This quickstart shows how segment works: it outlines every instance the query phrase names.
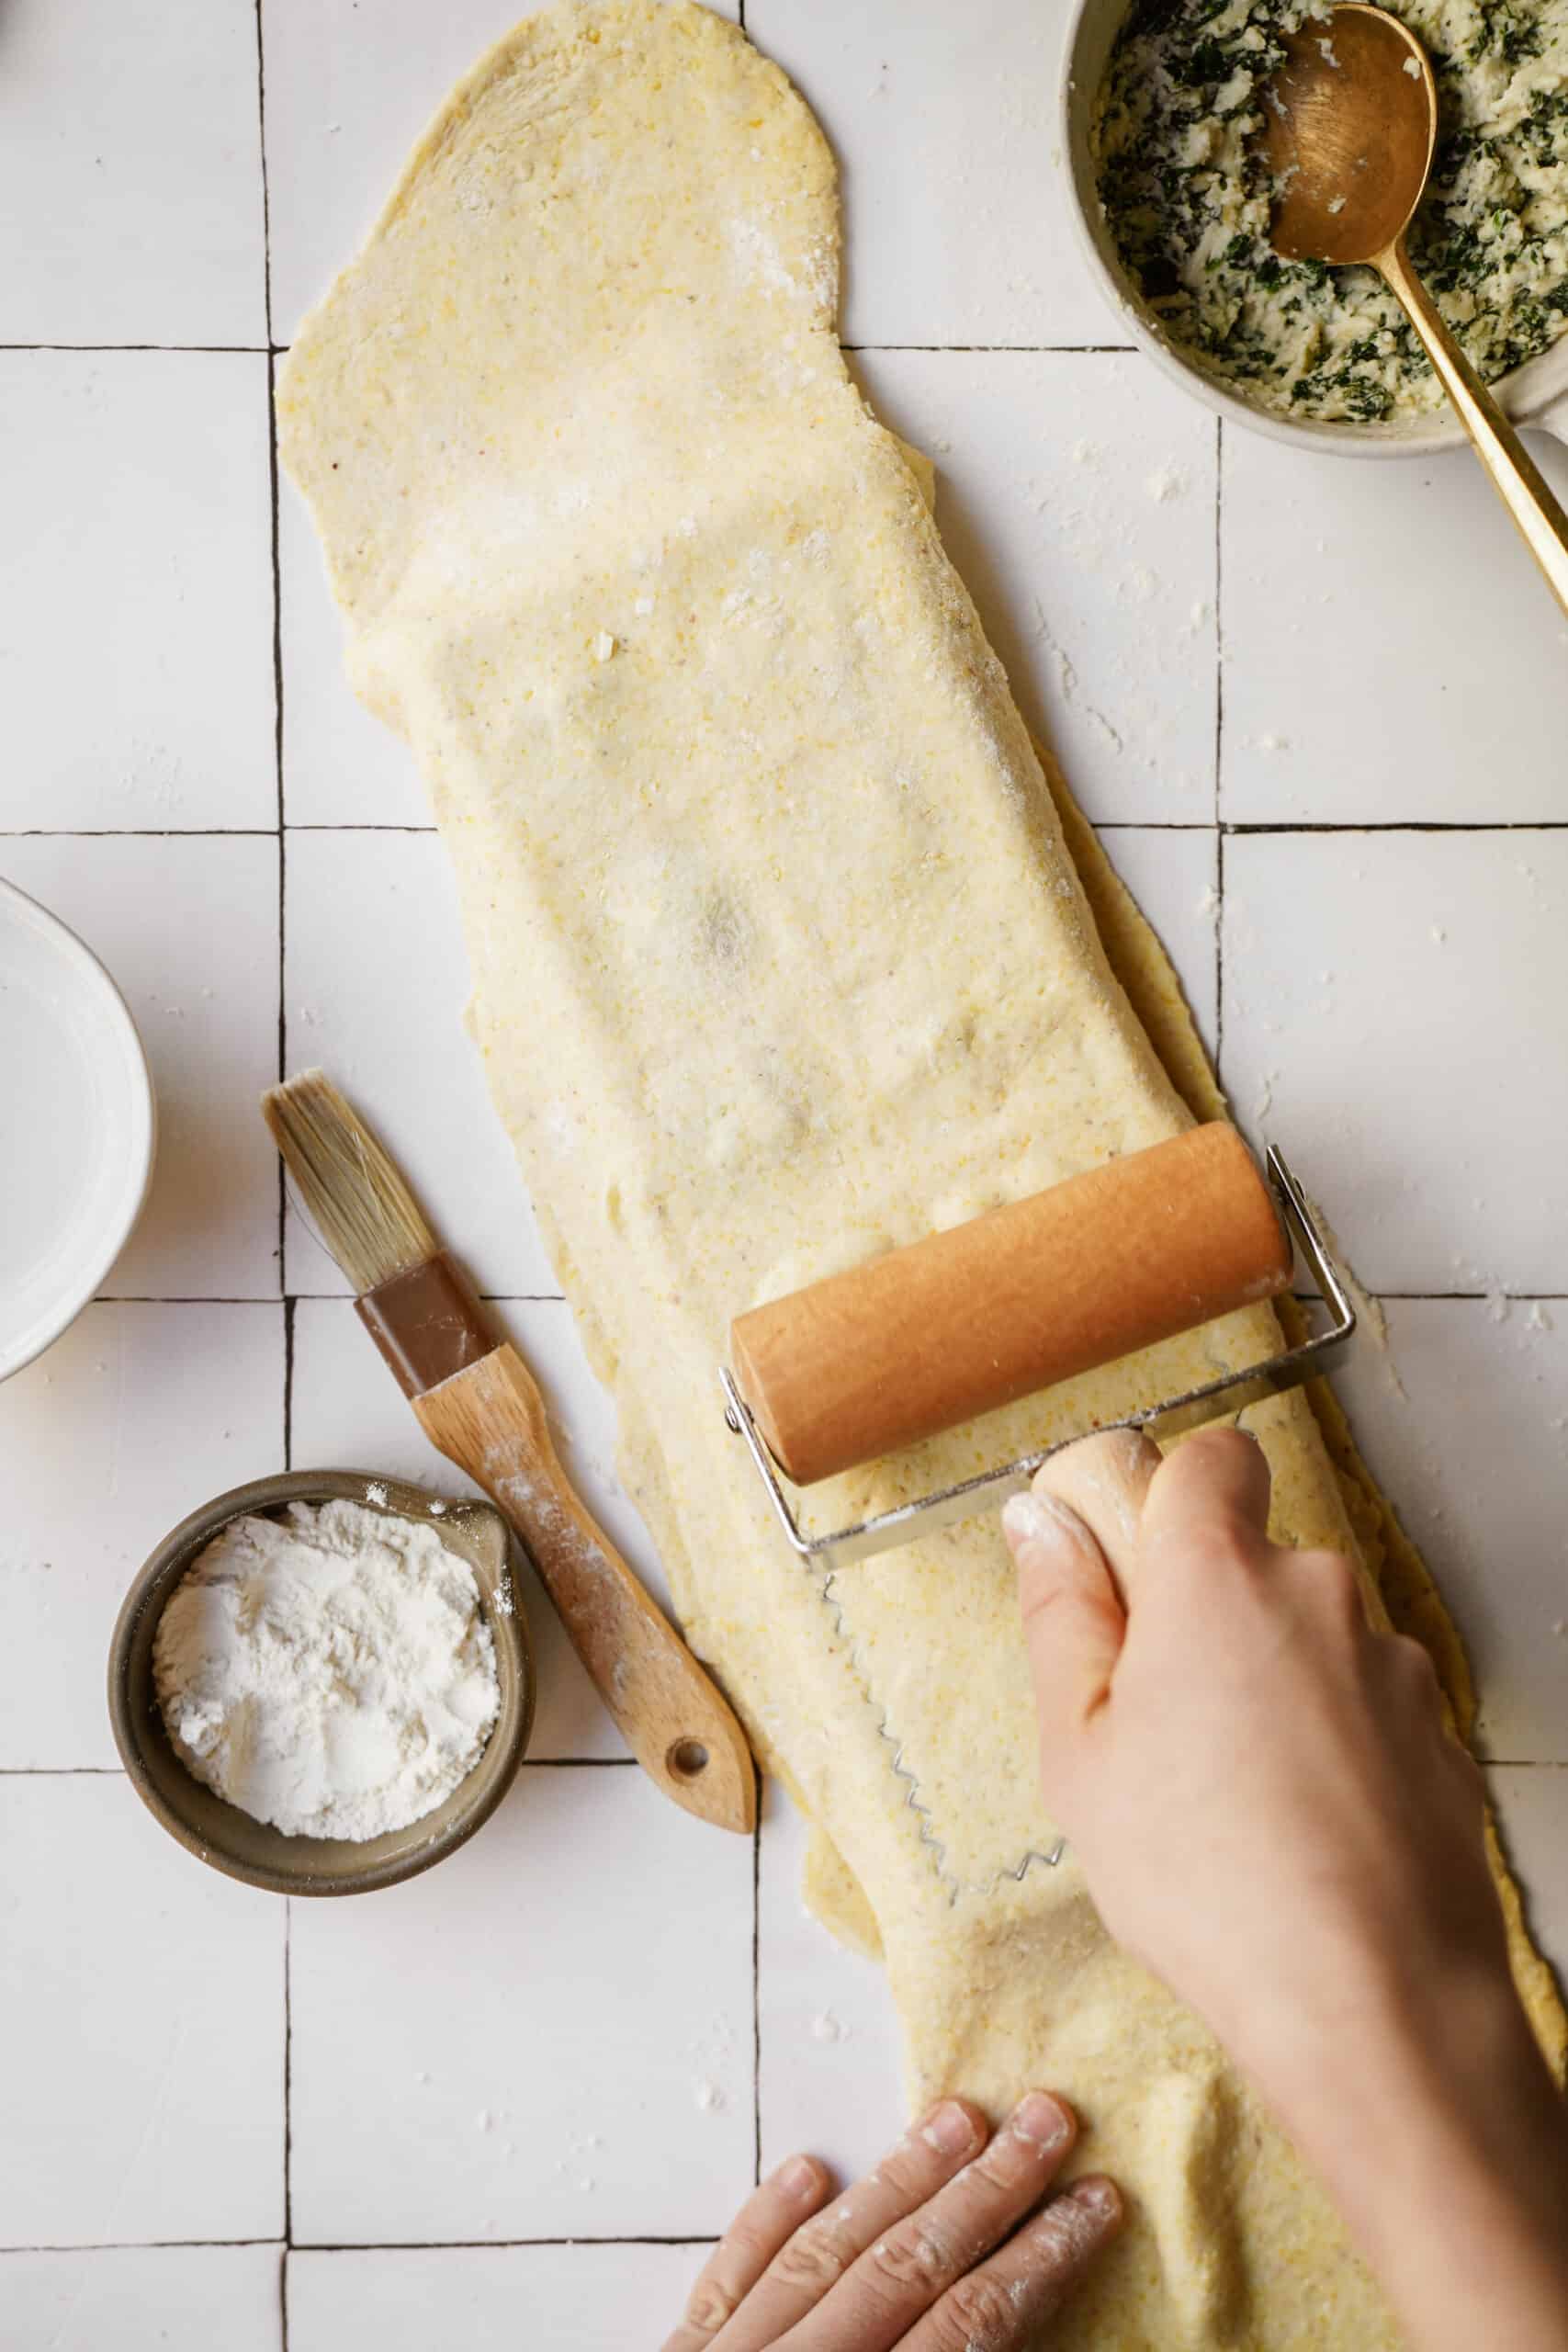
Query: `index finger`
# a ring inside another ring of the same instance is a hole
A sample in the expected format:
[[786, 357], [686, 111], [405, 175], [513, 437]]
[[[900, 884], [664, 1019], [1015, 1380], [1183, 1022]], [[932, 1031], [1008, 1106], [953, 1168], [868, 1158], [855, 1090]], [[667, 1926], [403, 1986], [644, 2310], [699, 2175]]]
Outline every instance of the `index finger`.
[[1098, 1543], [1124, 1604], [1129, 1595], [1135, 1568], [1145, 1498], [1162, 1461], [1157, 1449], [1141, 1431], [1119, 1428], [1089, 1435], [1051, 1456], [1036, 1476], [1033, 1488], [1066, 1506], [1089, 1529]]
[[1201, 1429], [1179, 1443], [1160, 1464], [1149, 1485], [1144, 1506], [1143, 1539], [1145, 1548], [1177, 1540], [1212, 1544], [1224, 1538], [1250, 1544], [1267, 1542], [1271, 1485], [1269, 1464], [1259, 1442], [1238, 1426]]

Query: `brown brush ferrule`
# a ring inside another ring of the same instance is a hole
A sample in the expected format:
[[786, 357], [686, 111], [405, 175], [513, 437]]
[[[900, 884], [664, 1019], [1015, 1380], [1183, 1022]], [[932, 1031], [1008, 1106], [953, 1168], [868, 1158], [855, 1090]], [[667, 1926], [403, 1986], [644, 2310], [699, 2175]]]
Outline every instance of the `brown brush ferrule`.
[[445, 1250], [427, 1262], [402, 1271], [358, 1299], [357, 1312], [407, 1396], [419, 1397], [493, 1352], [499, 1342], [466, 1274]]

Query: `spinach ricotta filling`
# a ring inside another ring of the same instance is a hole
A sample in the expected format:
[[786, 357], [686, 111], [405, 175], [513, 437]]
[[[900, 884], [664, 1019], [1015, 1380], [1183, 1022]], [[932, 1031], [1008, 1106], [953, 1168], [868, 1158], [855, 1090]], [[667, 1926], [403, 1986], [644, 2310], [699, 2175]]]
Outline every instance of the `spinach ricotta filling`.
[[[1124, 270], [1167, 333], [1243, 395], [1277, 411], [1314, 419], [1381, 422], [1440, 408], [1443, 391], [1402, 308], [1371, 269], [1282, 261], [1269, 244], [1272, 178], [1257, 147], [1263, 85], [1281, 61], [1280, 38], [1320, 12], [1306, 0], [1134, 0], [1113, 51], [1095, 120], [1094, 143], [1101, 204]], [[1545, 350], [1568, 325], [1568, 0], [1387, 0], [1428, 49], [1442, 100], [1438, 146], [1428, 193], [1410, 232], [1411, 257], [1483, 379], [1494, 379]]]

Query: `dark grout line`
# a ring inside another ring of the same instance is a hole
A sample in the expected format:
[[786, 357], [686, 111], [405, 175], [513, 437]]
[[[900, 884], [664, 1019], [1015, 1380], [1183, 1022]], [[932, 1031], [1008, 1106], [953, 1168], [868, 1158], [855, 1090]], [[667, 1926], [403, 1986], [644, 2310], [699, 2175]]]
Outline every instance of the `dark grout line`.
[[1562, 1303], [1568, 1295], [1549, 1292], [1495, 1290], [1460, 1290], [1432, 1291], [1387, 1289], [1368, 1294], [1377, 1302], [1481, 1303], [1490, 1304], [1501, 1298], [1510, 1306]]
[[170, 345], [152, 343], [123, 344], [28, 343], [0, 342], [0, 352], [49, 352], [111, 355], [118, 353], [165, 353], [171, 355], [237, 355], [265, 356], [277, 347], [268, 344], [258, 345], [245, 344], [219, 345], [186, 344]]
[[1224, 837], [1322, 835], [1348, 837], [1432, 833], [1468, 837], [1525, 833], [1554, 834], [1568, 830], [1568, 820], [1187, 820], [1130, 818], [1093, 820], [1095, 831], [1216, 831]]
[[[1151, 818], [1092, 819], [1096, 831], [1217, 831], [1228, 837], [1317, 835], [1344, 836], [1416, 834], [1445, 834], [1463, 837], [1523, 834], [1554, 835], [1568, 831], [1568, 819], [1418, 820], [1168, 820]], [[18, 839], [256, 839], [275, 841], [282, 834], [299, 833], [349, 835], [385, 833], [436, 838], [440, 833], [437, 825], [355, 822], [329, 823], [286, 820], [281, 827], [63, 828], [60, 827], [0, 828], [0, 840]]]
[[283, 2251], [285, 2242], [274, 2236], [207, 2239], [77, 2242], [62, 2245], [0, 2245], [0, 2258], [9, 2255], [67, 2255], [85, 2252], [229, 2248], [276, 2246]]
[[1458, 836], [1527, 833], [1553, 833], [1568, 831], [1568, 820], [1404, 820], [1343, 822], [1331, 820], [1303, 820], [1258, 822], [1221, 821], [1219, 829], [1223, 834], [1235, 836], [1317, 834], [1340, 835], [1385, 834], [1450, 834]]
[[9, 1768], [0, 1767], [0, 1777], [125, 1777], [120, 1767], [81, 1767], [73, 1768], [22, 1767]]
[[0, 2259], [7, 2256], [67, 2255], [115, 2251], [237, 2249], [276, 2246], [281, 2256], [295, 2252], [329, 2255], [370, 2252], [446, 2252], [510, 2248], [634, 2245], [660, 2245], [700, 2248], [717, 2245], [718, 2234], [592, 2236], [579, 2233], [569, 2236], [506, 2239], [370, 2242], [310, 2242], [301, 2245], [272, 2236], [206, 2239], [73, 2242], [68, 2244], [0, 2245]]
[[297, 1302], [292, 1296], [284, 1298], [283, 1456], [286, 1472], [293, 1469], [293, 1442], [292, 1419], [295, 1359], [295, 1313]]
[[[286, 958], [287, 955], [286, 818], [284, 797], [284, 698], [281, 629], [280, 537], [276, 351], [273, 334], [269, 192], [266, 144], [266, 107], [263, 0], [254, 0], [259, 152], [264, 232], [264, 298], [267, 341], [267, 392], [274, 742], [277, 873], [277, 983], [276, 1078], [281, 1084], [287, 1072]], [[292, 1899], [285, 1895], [283, 1952], [284, 2043], [282, 2085], [284, 2244], [279, 2262], [279, 2322], [281, 2352], [288, 2352], [288, 2250], [292, 2235]], [[283, 1299], [282, 1439], [284, 1468], [291, 1469], [295, 1301], [286, 1292], [288, 1200], [283, 1162], [277, 1156], [277, 1277]]]
[[[0, 353], [53, 352], [82, 355], [165, 354], [172, 356], [263, 356], [274, 358], [287, 355], [291, 345], [272, 336], [269, 314], [269, 340], [263, 344], [214, 345], [148, 343], [37, 343], [0, 341]], [[841, 342], [840, 347], [847, 354], [908, 353], [1039, 356], [1136, 356], [1137, 346], [1115, 342], [1066, 344], [968, 343], [961, 344], [875, 343], [854, 345]], [[267, 309], [271, 310], [270, 254], [267, 257]], [[264, 154], [264, 223], [266, 210], [265, 158]]]
[[541, 1769], [596, 1769], [627, 1770], [640, 1769], [631, 1755], [602, 1758], [542, 1757], [524, 1757], [519, 1770]]
[[[703, 2248], [718, 2245], [718, 2234], [670, 2235], [653, 2234], [598, 2235], [578, 2233], [569, 2235], [514, 2238], [487, 2237], [477, 2240], [402, 2241], [389, 2242], [297, 2242], [288, 2248], [289, 2253], [334, 2255], [370, 2252], [450, 2252], [481, 2250], [635, 2245]], [[275, 2239], [254, 2243], [276, 2244]]]
[[30, 827], [0, 830], [0, 839], [251, 839], [276, 840], [276, 826], [261, 827], [81, 828]]

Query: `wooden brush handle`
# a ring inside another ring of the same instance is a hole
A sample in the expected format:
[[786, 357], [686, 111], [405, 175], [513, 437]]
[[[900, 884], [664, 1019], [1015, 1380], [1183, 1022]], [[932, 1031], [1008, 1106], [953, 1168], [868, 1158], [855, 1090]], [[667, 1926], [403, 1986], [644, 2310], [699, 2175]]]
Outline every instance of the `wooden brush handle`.
[[739, 1385], [774, 1457], [795, 1484], [807, 1486], [1282, 1291], [1292, 1276], [1292, 1251], [1261, 1174], [1235, 1128], [1213, 1122], [743, 1314], [731, 1328], [732, 1362]]
[[716, 1826], [750, 1835], [756, 1818], [756, 1777], [746, 1736], [728, 1704], [582, 1505], [558, 1459], [540, 1391], [516, 1351], [505, 1343], [412, 1401], [432, 1442], [482, 1486], [517, 1531], [581, 1659], [637, 1760], [673, 1802]]

